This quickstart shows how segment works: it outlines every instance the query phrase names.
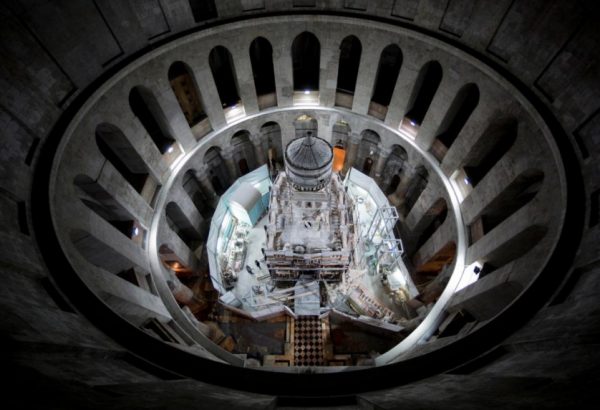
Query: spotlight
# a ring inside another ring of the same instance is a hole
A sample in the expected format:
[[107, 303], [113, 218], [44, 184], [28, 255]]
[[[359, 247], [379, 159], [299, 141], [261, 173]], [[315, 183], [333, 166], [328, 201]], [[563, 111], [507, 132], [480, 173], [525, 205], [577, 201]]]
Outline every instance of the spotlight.
[[470, 182], [469, 178], [465, 177], [464, 179], [464, 183], [468, 185], [470, 184]]
[[310, 91], [309, 90], [305, 90], [304, 93], [306, 95], [310, 94]]
[[166, 152], [168, 153], [172, 153], [174, 149], [173, 146], [174, 145], [171, 145], [167, 148]]
[[417, 125], [415, 121], [411, 120], [410, 121], [411, 126], [416, 126]]
[[133, 236], [137, 236], [139, 233], [139, 228], [137, 227], [136, 226], [133, 230]]

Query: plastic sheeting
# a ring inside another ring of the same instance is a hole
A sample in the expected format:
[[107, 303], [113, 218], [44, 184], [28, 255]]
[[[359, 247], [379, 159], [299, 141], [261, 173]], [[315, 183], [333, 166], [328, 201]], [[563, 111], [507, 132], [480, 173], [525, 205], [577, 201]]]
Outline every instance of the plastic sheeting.
[[228, 209], [238, 221], [254, 226], [259, 218], [264, 212], [265, 208], [263, 206], [261, 193], [255, 187], [247, 182], [241, 182], [236, 190], [234, 191], [229, 199]]
[[241, 184], [248, 184], [254, 187], [260, 193], [263, 207], [267, 210], [271, 183], [267, 166], [263, 165], [255, 170], [237, 179], [225, 193], [221, 197], [212, 218], [209, 235], [207, 242], [208, 259], [211, 279], [214, 287], [222, 294], [227, 292], [222, 282], [220, 265], [218, 259], [233, 230], [233, 227], [236, 222], [232, 215], [231, 208], [231, 199], [233, 194], [239, 189]]
[[389, 201], [385, 195], [374, 180], [365, 174], [359, 171], [354, 168], [351, 168], [348, 173], [344, 181], [344, 185], [348, 185], [348, 182], [358, 186], [367, 191], [378, 207], [389, 206]]

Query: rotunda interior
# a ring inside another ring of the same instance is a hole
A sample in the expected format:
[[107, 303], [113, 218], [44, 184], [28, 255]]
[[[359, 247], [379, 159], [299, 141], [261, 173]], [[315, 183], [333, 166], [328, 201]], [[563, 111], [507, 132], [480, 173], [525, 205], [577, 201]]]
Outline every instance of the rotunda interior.
[[10, 377], [8, 407], [43, 405], [53, 408], [187, 408], [307, 408], [323, 406], [351, 409], [524, 407], [563, 408], [597, 399], [598, 332], [600, 173], [597, 163], [600, 123], [598, 6], [593, 2], [530, 1], [330, 0], [171, 0], [62, 2], [19, 0], [2, 6], [2, 134], [0, 202], [4, 363]]

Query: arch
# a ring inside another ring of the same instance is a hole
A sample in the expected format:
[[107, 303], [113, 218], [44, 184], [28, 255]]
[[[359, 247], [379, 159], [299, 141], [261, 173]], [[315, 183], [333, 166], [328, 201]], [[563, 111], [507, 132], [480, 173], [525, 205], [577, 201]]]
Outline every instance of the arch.
[[222, 195], [226, 190], [230, 183], [230, 176], [228, 172], [227, 167], [221, 155], [221, 150], [217, 147], [211, 147], [206, 152], [204, 156], [204, 162], [207, 167], [210, 181], [215, 191], [218, 195]]
[[361, 167], [360, 170], [367, 175], [370, 175], [376, 158], [379, 153], [379, 147], [381, 139], [379, 135], [374, 131], [369, 129], [364, 129], [361, 134], [361, 139], [356, 157], [355, 164]]
[[194, 204], [196, 208], [203, 218], [207, 219], [211, 217], [214, 211], [211, 205], [210, 199], [204, 192], [196, 176], [195, 170], [191, 170], [186, 171], [182, 179], [182, 186]]
[[170, 65], [168, 72], [168, 77], [172, 90], [176, 97], [180, 107], [190, 127], [192, 127], [207, 118], [198, 88], [189, 66], [181, 61], [177, 61]]
[[199, 233], [190, 222], [177, 203], [172, 201], [167, 204], [165, 210], [165, 214], [167, 223], [173, 232], [175, 232], [190, 250], [194, 251], [200, 243], [201, 237]]
[[479, 183], [504, 155], [508, 152], [515, 142], [518, 135], [518, 123], [515, 118], [496, 120], [488, 126], [466, 156], [463, 168], [469, 183], [475, 188]]
[[134, 86], [129, 93], [129, 104], [132, 111], [142, 124], [161, 154], [172, 152], [175, 140], [171, 135], [170, 127], [167, 120], [162, 111], [158, 102], [152, 92], [144, 86]]
[[[276, 87], [273, 62], [273, 50], [269, 41], [263, 37], [256, 37], [249, 46], [249, 51], [254, 80], [255, 89], [258, 98], [259, 108], [262, 109], [277, 105], [276, 91]], [[270, 95], [272, 98], [265, 98]]]
[[[361, 41], [353, 34], [344, 38], [340, 46], [340, 53], [337, 79], [336, 94], [339, 94], [353, 96], [355, 91], [362, 50]], [[344, 99], [341, 95], [340, 98], [336, 95], [336, 105], [342, 106], [348, 108], [352, 108], [352, 99]]]
[[430, 150], [437, 159], [441, 161], [458, 136], [461, 131], [479, 102], [480, 94], [479, 89], [474, 83], [469, 83], [461, 88], [454, 99], [439, 128], [435, 141]]
[[544, 173], [536, 169], [531, 169], [521, 173], [492, 200], [487, 205], [469, 226], [470, 238], [470, 243], [473, 244], [532, 200], [537, 194], [542, 185], [544, 178]]
[[315, 35], [307, 31], [297, 35], [292, 44], [293, 80], [294, 91], [314, 91], [319, 90], [320, 62], [320, 43]]
[[240, 144], [250, 143], [250, 135], [249, 131], [245, 130], [240, 130], [233, 134], [233, 135], [229, 143], [233, 146], [242, 145]]
[[262, 125], [260, 129], [261, 140], [266, 141], [268, 149], [268, 158], [270, 167], [274, 168], [276, 163], [282, 163], [283, 159], [283, 152], [282, 143], [281, 128], [279, 124], [275, 122], [271, 121]]
[[312, 136], [318, 136], [318, 123], [316, 119], [306, 114], [302, 114], [294, 120], [295, 134], [295, 138], [299, 138], [305, 136], [308, 132], [312, 132]]
[[120, 202], [99, 183], [86, 175], [80, 174], [74, 178], [73, 184], [84, 197], [80, 199], [84, 205], [128, 238], [139, 235], [139, 227], [136, 235], [134, 235], [136, 226], [135, 218], [122, 206]]
[[80, 255], [89, 263], [110, 273], [118, 275], [135, 267], [137, 265], [112, 246], [102, 241], [87, 231], [80, 229], [72, 229], [69, 234], [71, 242]]
[[132, 187], [136, 192], [141, 193], [149, 176], [148, 169], [146, 164], [130, 142], [119, 128], [109, 123], [101, 123], [96, 127], [95, 134], [96, 145], [101, 153], [115, 168], [121, 175]]
[[232, 153], [234, 161], [237, 165], [241, 175], [247, 174], [251, 169], [255, 169], [258, 164], [257, 164], [255, 156], [254, 146], [251, 141], [251, 134], [246, 130], [239, 130], [231, 137], [230, 145], [232, 148]]
[[378, 133], [374, 131], [369, 129], [365, 129], [361, 134], [361, 138], [363, 142], [373, 144], [378, 146], [381, 140], [381, 139]]
[[371, 115], [376, 111], [374, 106], [379, 106], [379, 110], [382, 110], [384, 117], [391, 100], [402, 64], [403, 58], [401, 49], [395, 44], [390, 44], [382, 50], [379, 61], [371, 100], [371, 106], [369, 110]]
[[428, 183], [429, 174], [423, 165], [421, 165], [416, 168], [412, 178], [408, 185], [405, 195], [402, 210], [403, 215], [406, 216], [411, 210], [422, 193], [425, 189]]
[[418, 76], [412, 91], [408, 110], [405, 116], [411, 123], [411, 125], [416, 125], [420, 126], [436, 93], [442, 78], [443, 72], [440, 63], [436, 61], [430, 61], [421, 68]]
[[196, 23], [212, 19], [218, 17], [217, 9], [214, 0], [188, 0], [194, 19]]
[[234, 63], [230, 52], [224, 46], [215, 46], [211, 51], [209, 55], [209, 64], [223, 109], [234, 106], [241, 102]]
[[401, 146], [396, 144], [392, 146], [392, 150], [385, 163], [382, 175], [383, 178], [382, 185], [386, 187], [385, 191], [386, 195], [393, 194], [401, 181], [401, 177], [404, 173], [404, 170], [408, 157], [407, 151]]

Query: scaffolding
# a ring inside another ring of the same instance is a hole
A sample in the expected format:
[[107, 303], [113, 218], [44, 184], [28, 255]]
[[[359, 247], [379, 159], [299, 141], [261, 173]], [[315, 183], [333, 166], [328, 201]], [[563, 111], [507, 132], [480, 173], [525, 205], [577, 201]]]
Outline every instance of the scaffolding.
[[384, 259], [393, 258], [393, 264], [402, 257], [403, 251], [402, 241], [395, 237], [394, 228], [399, 218], [396, 208], [391, 206], [379, 206], [376, 211], [367, 229], [364, 234], [360, 236], [361, 240], [361, 246], [363, 250], [359, 263], [361, 265], [365, 264], [365, 259], [371, 259], [380, 260], [383, 255]]

